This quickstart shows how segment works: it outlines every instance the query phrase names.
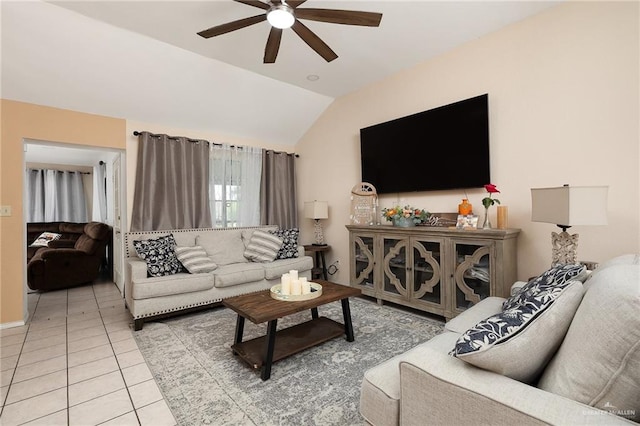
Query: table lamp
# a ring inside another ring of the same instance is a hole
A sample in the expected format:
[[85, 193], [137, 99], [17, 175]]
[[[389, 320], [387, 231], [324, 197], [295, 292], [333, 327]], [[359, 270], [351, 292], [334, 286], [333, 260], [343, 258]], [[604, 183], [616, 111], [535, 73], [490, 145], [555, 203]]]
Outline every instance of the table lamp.
[[328, 202], [324, 201], [312, 201], [310, 202], [305, 202], [305, 218], [312, 219], [315, 221], [314, 225], [314, 229], [315, 243], [312, 244], [321, 246], [325, 245], [322, 227], [319, 219], [328, 219]]
[[531, 188], [532, 204], [532, 222], [552, 223], [563, 229], [561, 233], [552, 232], [552, 265], [571, 264], [578, 263], [577, 257], [578, 233], [570, 235], [566, 230], [575, 225], [607, 225], [607, 200], [608, 186], [592, 186], [572, 187], [565, 185], [561, 187], [545, 188]]

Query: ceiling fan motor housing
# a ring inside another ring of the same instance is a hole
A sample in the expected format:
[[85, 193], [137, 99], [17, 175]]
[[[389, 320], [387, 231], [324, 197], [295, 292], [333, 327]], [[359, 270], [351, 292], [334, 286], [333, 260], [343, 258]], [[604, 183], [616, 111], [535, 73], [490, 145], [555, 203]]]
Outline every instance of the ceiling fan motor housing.
[[267, 15], [267, 19], [270, 24], [274, 27], [281, 29], [289, 28], [293, 25], [295, 21], [294, 12], [292, 8], [283, 2], [282, 4], [274, 5], [268, 10]]

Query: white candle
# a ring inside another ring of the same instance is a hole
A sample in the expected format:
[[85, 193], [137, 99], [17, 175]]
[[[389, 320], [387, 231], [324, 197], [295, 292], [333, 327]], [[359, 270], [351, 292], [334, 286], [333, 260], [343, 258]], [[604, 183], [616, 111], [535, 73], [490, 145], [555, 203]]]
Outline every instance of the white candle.
[[297, 280], [299, 279], [298, 275], [298, 271], [296, 270], [290, 270], [289, 273], [290, 276], [292, 281]]
[[302, 277], [300, 281], [301, 282], [302, 294], [309, 294], [311, 293], [311, 289], [310, 282], [307, 281], [306, 277]]
[[302, 293], [301, 285], [300, 281], [296, 279], [291, 281], [291, 294], [294, 295], [301, 295]]
[[282, 275], [281, 282], [281, 294], [286, 295], [292, 294], [291, 293], [291, 278], [289, 274], [286, 273]]

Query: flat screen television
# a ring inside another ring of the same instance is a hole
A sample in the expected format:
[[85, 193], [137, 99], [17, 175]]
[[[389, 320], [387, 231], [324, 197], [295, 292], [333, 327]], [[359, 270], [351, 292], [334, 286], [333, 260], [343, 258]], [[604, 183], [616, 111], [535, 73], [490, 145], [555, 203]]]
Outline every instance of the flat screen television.
[[378, 193], [390, 193], [478, 188], [490, 182], [488, 93], [479, 96], [368, 127], [360, 129], [362, 180], [375, 186]]

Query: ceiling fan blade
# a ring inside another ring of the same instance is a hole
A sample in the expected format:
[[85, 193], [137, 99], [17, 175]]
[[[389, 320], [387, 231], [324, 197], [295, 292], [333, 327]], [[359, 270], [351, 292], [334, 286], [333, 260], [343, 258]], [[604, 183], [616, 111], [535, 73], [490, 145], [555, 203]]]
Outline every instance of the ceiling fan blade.
[[279, 50], [282, 34], [282, 30], [272, 26], [266, 45], [263, 63], [275, 63], [276, 58]]
[[298, 20], [296, 19], [292, 27], [295, 33], [308, 45], [328, 62], [330, 62], [339, 56], [325, 43], [315, 34], [308, 28]]
[[294, 9], [307, 1], [305, 0], [289, 0], [285, 3]]
[[270, 6], [269, 4], [254, 0], [233, 0], [235, 1], [244, 4], [263, 9], [263, 10], [267, 10], [271, 7]]
[[296, 9], [295, 14], [296, 18], [339, 24], [366, 26], [376, 27], [380, 25], [382, 17], [382, 13], [329, 9], [305, 8], [303, 9]]
[[204, 38], [209, 38], [223, 34], [243, 28], [266, 20], [266, 14], [263, 14], [255, 16], [234, 21], [224, 24], [220, 25], [198, 32], [197, 34]]

